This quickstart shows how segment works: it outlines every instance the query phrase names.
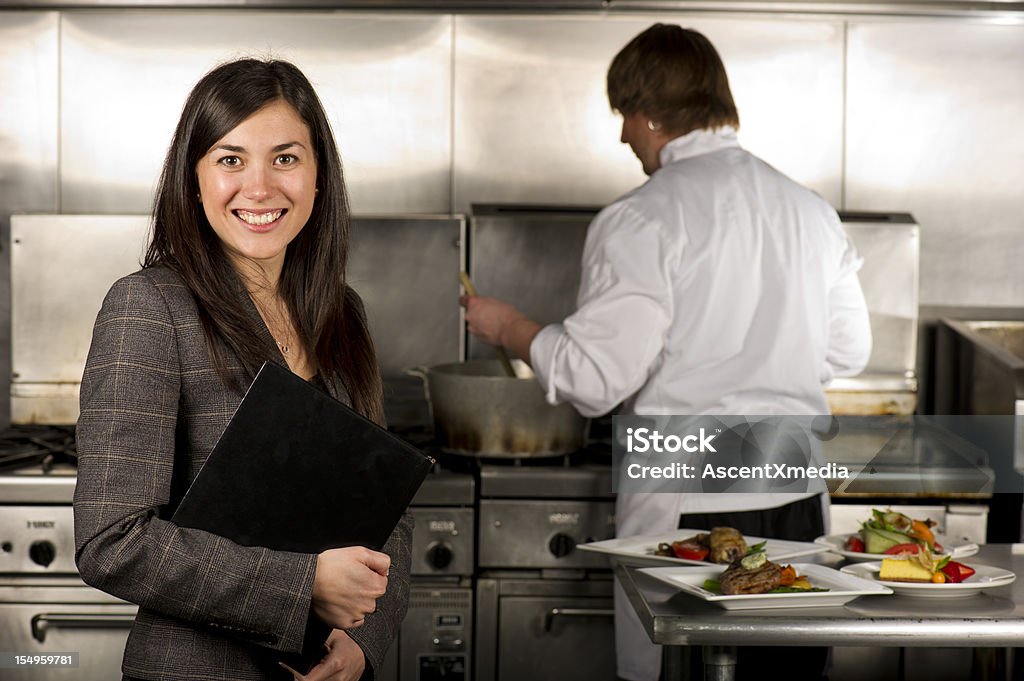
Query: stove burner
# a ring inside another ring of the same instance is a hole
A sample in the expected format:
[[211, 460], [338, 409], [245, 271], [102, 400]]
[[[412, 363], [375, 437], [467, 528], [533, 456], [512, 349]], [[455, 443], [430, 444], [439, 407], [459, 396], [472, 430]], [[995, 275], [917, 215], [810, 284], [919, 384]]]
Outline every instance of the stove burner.
[[477, 473], [483, 466], [492, 466], [496, 468], [521, 469], [547, 469], [570, 468], [588, 464], [609, 465], [611, 461], [611, 453], [599, 445], [592, 444], [567, 454], [538, 457], [493, 457], [469, 455], [451, 451], [434, 444], [421, 446], [424, 452], [436, 460], [436, 467], [459, 473]]
[[16, 426], [0, 432], [0, 471], [4, 471], [41, 465], [43, 473], [48, 473], [58, 462], [77, 466], [77, 452], [75, 447], [73, 427], [35, 426]]

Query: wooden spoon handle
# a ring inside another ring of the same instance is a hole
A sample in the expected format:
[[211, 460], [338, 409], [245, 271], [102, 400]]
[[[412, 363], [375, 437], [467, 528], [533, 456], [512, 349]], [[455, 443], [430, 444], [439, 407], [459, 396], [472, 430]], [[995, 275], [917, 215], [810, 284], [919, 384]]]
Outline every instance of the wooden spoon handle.
[[[506, 375], [515, 379], [516, 374], [509, 358], [504, 348], [500, 346], [494, 346], [501, 362]], [[478, 296], [476, 289], [471, 280], [466, 272], [460, 270], [459, 277], [461, 282], [468, 295], [473, 296]]]
[[472, 296], [476, 296], [478, 295], [474, 285], [466, 272], [460, 271], [459, 275], [460, 281], [465, 290], [468, 295]]

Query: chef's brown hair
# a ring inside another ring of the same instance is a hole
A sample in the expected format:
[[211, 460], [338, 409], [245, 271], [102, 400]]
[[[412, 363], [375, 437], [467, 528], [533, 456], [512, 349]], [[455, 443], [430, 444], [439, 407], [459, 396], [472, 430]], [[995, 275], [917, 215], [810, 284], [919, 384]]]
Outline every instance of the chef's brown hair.
[[739, 127], [739, 117], [731, 92], [725, 68], [717, 51], [706, 37], [694, 30], [658, 23], [634, 37], [613, 59], [607, 75], [608, 98], [612, 108], [626, 115], [642, 113], [667, 134], [678, 136], [699, 129], [716, 129], [725, 126]]
[[308, 222], [288, 246], [278, 288], [316, 372], [326, 382], [339, 381], [347, 391], [355, 410], [379, 423], [383, 422], [382, 386], [377, 361], [362, 305], [345, 280], [349, 236], [350, 214], [340, 158], [329, 122], [312, 85], [296, 66], [281, 60], [240, 59], [215, 67], [198, 82], [188, 96], [170, 146], [155, 196], [153, 232], [144, 262], [145, 267], [162, 264], [178, 272], [195, 295], [213, 361], [225, 385], [244, 390], [232, 376], [223, 347], [237, 357], [250, 380], [266, 358], [266, 347], [251, 315], [237, 303], [241, 281], [200, 205], [197, 165], [217, 141], [250, 116], [272, 102], [283, 101], [290, 105], [309, 128], [317, 168], [316, 179], [317, 196]]

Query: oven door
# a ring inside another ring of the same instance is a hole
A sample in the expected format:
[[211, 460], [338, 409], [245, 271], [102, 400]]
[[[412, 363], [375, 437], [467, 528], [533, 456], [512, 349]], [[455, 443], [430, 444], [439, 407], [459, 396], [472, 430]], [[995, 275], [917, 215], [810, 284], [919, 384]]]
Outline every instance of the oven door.
[[616, 677], [612, 590], [610, 574], [588, 580], [528, 579], [515, 577], [481, 578], [477, 583], [476, 673], [474, 681], [520, 681], [524, 679], [558, 679], [562, 681], [614, 681]]
[[77, 653], [77, 668], [53, 666], [21, 666], [7, 659], [0, 675], [6, 681], [48, 681], [52, 679], [115, 679], [121, 677], [121, 665], [127, 637], [138, 608], [88, 587], [0, 587], [0, 650], [18, 655], [32, 656]]

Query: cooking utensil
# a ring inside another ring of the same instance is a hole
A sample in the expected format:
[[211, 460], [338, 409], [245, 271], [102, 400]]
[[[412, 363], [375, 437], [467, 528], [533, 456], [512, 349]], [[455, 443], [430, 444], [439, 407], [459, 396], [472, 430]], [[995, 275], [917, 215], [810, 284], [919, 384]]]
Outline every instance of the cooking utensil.
[[423, 380], [435, 428], [435, 436], [446, 450], [465, 455], [498, 458], [531, 458], [566, 454], [581, 448], [584, 444], [586, 421], [570, 404], [548, 405], [542, 388], [527, 365], [518, 359], [511, 363], [518, 377], [506, 377], [501, 363], [496, 360], [471, 360], [466, 362], [411, 369], [406, 372]]
[[[494, 346], [504, 369], [506, 376], [511, 377], [515, 377], [516, 375], [506, 351], [500, 346]], [[460, 271], [459, 277], [462, 284], [468, 295], [473, 296], [478, 295], [474, 285], [466, 272]]]

